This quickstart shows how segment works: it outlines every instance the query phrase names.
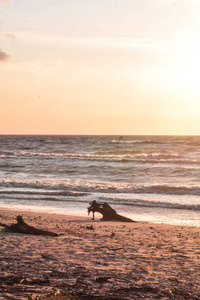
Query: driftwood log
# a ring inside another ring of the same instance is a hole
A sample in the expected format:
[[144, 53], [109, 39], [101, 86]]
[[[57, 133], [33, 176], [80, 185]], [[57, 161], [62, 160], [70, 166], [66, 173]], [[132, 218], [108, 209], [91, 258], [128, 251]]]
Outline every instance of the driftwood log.
[[36, 228], [32, 226], [30, 226], [23, 220], [22, 216], [17, 216], [16, 221], [17, 219], [17, 223], [15, 224], [11, 224], [10, 226], [6, 224], [0, 223], [0, 226], [4, 227], [5, 231], [19, 233], [29, 234], [38, 235], [59, 236], [56, 233], [39, 229]]
[[109, 204], [105, 202], [101, 204], [96, 202], [95, 200], [91, 202], [90, 201], [90, 205], [88, 208], [88, 215], [89, 215], [91, 211], [93, 214], [93, 218], [92, 218], [94, 221], [94, 213], [97, 212], [102, 214], [103, 216], [101, 220], [106, 221], [113, 221], [130, 222], [136, 222], [131, 219], [120, 215], [116, 213], [116, 212]]

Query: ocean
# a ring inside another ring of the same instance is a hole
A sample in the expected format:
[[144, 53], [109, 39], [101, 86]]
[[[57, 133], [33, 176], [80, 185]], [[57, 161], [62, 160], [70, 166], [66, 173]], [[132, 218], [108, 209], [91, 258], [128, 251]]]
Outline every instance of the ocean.
[[[92, 200], [102, 203], [107, 201], [118, 213], [138, 221], [147, 221], [159, 223], [200, 226], [200, 136], [56, 136], [52, 135], [40, 136], [0, 135], [0, 209], [23, 210], [82, 216], [87, 216], [87, 208]], [[97, 218], [102, 216], [96, 213]]]

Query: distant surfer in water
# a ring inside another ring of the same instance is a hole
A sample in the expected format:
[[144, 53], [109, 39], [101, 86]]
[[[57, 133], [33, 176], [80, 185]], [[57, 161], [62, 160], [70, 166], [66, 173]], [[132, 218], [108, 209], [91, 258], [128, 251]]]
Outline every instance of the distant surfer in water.
[[117, 143], [117, 153], [119, 149], [119, 145], [120, 141], [123, 137], [124, 136], [120, 136]]

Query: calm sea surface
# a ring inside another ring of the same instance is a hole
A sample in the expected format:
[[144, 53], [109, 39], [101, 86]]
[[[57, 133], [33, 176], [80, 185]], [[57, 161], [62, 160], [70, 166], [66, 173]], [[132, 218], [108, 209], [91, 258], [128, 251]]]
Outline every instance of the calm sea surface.
[[200, 226], [200, 137], [196, 136], [181, 137], [163, 136], [5, 136], [0, 136], [0, 208], [37, 211], [42, 211], [74, 215], [87, 216], [87, 208], [90, 201], [107, 202], [121, 214], [139, 220]]

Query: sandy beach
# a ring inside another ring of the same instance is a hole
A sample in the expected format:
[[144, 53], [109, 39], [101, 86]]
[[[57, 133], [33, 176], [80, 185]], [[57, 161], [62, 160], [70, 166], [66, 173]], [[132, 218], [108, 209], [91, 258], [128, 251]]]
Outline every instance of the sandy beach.
[[59, 234], [58, 237], [30, 235], [3, 231], [3, 227], [0, 228], [0, 284], [0, 299], [86, 299], [172, 299], [200, 299], [200, 236], [198, 227], [180, 226], [139, 222], [131, 223], [92, 221], [90, 216], [85, 218], [72, 216], [26, 212], [0, 210], [0, 222], [10, 225], [15, 222], [16, 216], [21, 215], [26, 223], [40, 229], [49, 230]]

